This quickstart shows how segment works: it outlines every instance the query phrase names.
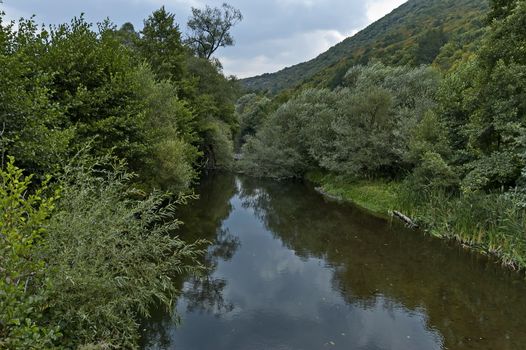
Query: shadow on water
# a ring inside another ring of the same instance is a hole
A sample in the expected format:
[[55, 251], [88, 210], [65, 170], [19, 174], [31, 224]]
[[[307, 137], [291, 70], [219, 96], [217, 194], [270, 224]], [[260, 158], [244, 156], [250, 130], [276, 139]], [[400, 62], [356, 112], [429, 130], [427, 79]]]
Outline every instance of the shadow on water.
[[219, 350], [224, 349], [395, 349], [526, 349], [526, 284], [520, 276], [503, 270], [493, 261], [464, 251], [456, 247], [370, 215], [350, 205], [327, 201], [307, 186], [300, 183], [271, 181], [220, 174], [205, 179], [199, 190], [200, 198], [184, 209], [180, 217], [185, 223], [184, 234], [187, 239], [204, 238], [214, 242], [209, 248], [205, 263], [211, 268], [206, 277], [184, 281], [184, 291], [176, 307], [183, 323], [177, 324], [175, 318], [159, 310], [146, 326], [145, 349]]

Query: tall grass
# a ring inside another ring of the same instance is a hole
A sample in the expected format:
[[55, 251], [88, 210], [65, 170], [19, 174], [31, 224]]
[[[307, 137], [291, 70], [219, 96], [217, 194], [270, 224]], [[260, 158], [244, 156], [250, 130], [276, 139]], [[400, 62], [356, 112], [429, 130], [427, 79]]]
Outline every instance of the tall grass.
[[526, 212], [512, 198], [501, 193], [448, 194], [442, 191], [423, 192], [415, 191], [406, 186], [401, 186], [399, 190], [399, 201], [401, 209], [413, 218], [432, 235], [441, 238], [453, 239], [482, 253], [498, 257], [505, 265], [515, 268], [526, 269]]
[[391, 211], [397, 208], [397, 195], [399, 183], [387, 181], [367, 180], [350, 180], [344, 177], [331, 174], [323, 173], [319, 172], [310, 172], [306, 175], [306, 179], [320, 186], [322, 191], [327, 194], [353, 203], [368, 210], [373, 213], [385, 216]]
[[526, 269], [526, 208], [520, 204], [516, 198], [505, 193], [479, 193], [463, 194], [450, 190], [416, 188], [408, 179], [402, 183], [379, 181], [354, 181], [321, 172], [311, 172], [306, 175], [308, 180], [320, 186], [324, 193], [352, 202], [377, 214], [386, 214], [392, 210], [400, 210], [410, 217], [428, 233], [438, 238], [455, 240], [463, 245], [479, 252], [497, 257], [504, 265], [518, 269]]

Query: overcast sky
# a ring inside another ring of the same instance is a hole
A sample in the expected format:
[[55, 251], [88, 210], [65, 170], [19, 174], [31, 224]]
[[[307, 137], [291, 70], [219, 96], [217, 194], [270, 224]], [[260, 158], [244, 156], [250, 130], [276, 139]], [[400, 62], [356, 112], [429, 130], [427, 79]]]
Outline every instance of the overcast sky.
[[[220, 49], [216, 55], [223, 63], [225, 73], [235, 75], [241, 78], [279, 70], [285, 67], [311, 59], [401, 5], [407, 0], [227, 0], [228, 3], [241, 10], [245, 18], [233, 31], [236, 42], [236, 46]], [[142, 29], [143, 19], [162, 5], [175, 14], [178, 22], [184, 32], [191, 7], [220, 6], [225, 0], [4, 0], [0, 7], [6, 14], [7, 19], [17, 19], [35, 14], [38, 23], [55, 24], [67, 21], [83, 12], [88, 20], [95, 23], [107, 17], [118, 25], [131, 21], [138, 30]]]

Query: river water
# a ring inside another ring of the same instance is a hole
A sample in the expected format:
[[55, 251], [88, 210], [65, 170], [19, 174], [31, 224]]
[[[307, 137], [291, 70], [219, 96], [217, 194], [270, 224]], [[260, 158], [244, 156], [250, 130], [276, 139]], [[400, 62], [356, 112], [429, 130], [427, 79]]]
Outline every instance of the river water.
[[351, 205], [326, 200], [305, 184], [254, 179], [225, 174], [217, 174], [204, 179], [199, 189], [200, 198], [184, 208], [181, 217], [185, 224], [182, 235], [187, 240], [204, 238], [212, 242], [205, 260], [211, 271], [203, 278], [180, 281], [183, 291], [173, 315], [158, 309], [144, 328], [144, 349], [213, 350], [303, 350], [318, 349], [375, 350], [492, 349], [497, 350], [526, 349], [526, 283], [521, 275], [504, 270], [492, 260], [467, 252], [456, 245], [427, 237], [418, 232], [408, 230], [398, 223], [375, 217]]

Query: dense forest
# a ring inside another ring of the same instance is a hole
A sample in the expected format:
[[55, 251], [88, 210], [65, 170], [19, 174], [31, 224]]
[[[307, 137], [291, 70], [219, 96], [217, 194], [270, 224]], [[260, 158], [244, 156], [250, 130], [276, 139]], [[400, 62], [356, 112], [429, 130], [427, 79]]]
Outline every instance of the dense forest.
[[162, 7], [144, 20], [144, 26], [139, 32], [128, 22], [118, 29], [108, 20], [93, 26], [81, 16], [66, 24], [38, 27], [34, 18], [11, 22], [0, 21], [0, 143], [1, 159], [0, 216], [0, 349], [23, 349], [83, 348], [88, 349], [137, 348], [139, 338], [138, 325], [155, 303], [171, 308], [181, 286], [176, 280], [183, 274], [197, 275], [203, 271], [202, 254], [207, 242], [188, 242], [177, 234], [181, 223], [174, 217], [176, 208], [192, 196], [192, 188], [201, 170], [227, 168], [232, 161], [233, 136], [238, 128], [233, 108], [239, 89], [235, 79], [223, 76], [221, 64], [211, 56], [220, 47], [231, 45], [230, 28], [243, 18], [237, 9], [224, 5], [219, 8], [194, 9], [184, 38], [174, 16]]
[[377, 61], [351, 67], [334, 89], [304, 87], [283, 103], [283, 94], [273, 98], [249, 93], [238, 101], [237, 110], [240, 120], [241, 169], [249, 174], [281, 178], [307, 178], [319, 184], [324, 192], [351, 200], [383, 215], [393, 210], [400, 211], [412, 218], [413, 223], [435, 236], [456, 240], [483, 253], [496, 256], [506, 265], [522, 269], [526, 267], [526, 144], [526, 0], [493, 0], [484, 20], [486, 27], [475, 52], [464, 54], [446, 72], [435, 65], [390, 65]]
[[409, 65], [432, 64], [443, 69], [448, 69], [460, 58], [475, 49], [484, 31], [484, 14], [488, 8], [487, 0], [409, 0], [391, 13], [361, 31], [355, 35], [346, 39], [310, 61], [286, 68], [278, 72], [241, 80], [247, 89], [255, 92], [268, 91], [274, 94], [286, 90], [300, 90], [306, 87], [326, 87], [333, 88], [340, 84], [345, 73], [353, 66], [375, 60], [392, 65]]

